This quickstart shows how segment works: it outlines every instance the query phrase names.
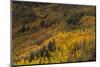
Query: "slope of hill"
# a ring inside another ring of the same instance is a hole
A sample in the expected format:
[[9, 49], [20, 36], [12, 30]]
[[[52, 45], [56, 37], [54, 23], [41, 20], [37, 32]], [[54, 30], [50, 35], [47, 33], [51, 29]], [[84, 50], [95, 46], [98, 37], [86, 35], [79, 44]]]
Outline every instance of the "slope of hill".
[[12, 21], [13, 19], [12, 26], [12, 51], [12, 61], [14, 65], [19, 65], [36, 64], [40, 64], [55, 63], [68, 62], [87, 61], [92, 61], [96, 60], [96, 54], [95, 34], [95, 24], [96, 26], [95, 17], [95, 6], [90, 6], [72, 5], [59, 4], [43, 3], [38, 3], [24, 2], [20, 2], [14, 1], [12, 4], [13, 8], [12, 6]]

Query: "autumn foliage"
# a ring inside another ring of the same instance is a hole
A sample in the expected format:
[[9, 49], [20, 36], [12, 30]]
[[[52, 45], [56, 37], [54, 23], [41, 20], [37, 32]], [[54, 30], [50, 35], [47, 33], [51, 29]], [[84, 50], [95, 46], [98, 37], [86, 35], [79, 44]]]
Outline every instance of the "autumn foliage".
[[96, 21], [95, 12], [95, 6], [90, 6], [74, 5], [56, 4], [46, 3], [20, 2], [14, 1], [12, 4], [12, 21], [13, 19], [12, 26], [12, 59], [13, 65], [21, 65], [36, 64], [40, 64], [59, 63], [71, 62], [86, 61], [95, 61], [96, 59], [96, 36], [95, 26], [96, 24], [95, 19]]

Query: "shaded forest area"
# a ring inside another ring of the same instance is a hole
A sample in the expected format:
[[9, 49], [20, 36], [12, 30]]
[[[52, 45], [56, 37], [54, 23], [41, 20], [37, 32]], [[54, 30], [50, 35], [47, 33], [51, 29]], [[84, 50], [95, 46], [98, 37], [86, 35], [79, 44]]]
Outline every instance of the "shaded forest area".
[[39, 64], [58, 63], [72, 62], [87, 61], [95, 61], [96, 59], [96, 43], [95, 38], [96, 32], [95, 28], [96, 24], [96, 8], [95, 6], [85, 5], [60, 4], [52, 3], [45, 3], [27, 2], [23, 2], [13, 1], [12, 6], [12, 61], [14, 65], [20, 65], [35, 64]]

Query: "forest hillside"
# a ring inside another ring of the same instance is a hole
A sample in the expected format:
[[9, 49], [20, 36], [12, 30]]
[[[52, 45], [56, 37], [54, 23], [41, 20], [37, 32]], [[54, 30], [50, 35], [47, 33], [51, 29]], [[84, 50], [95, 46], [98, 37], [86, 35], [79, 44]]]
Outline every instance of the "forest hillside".
[[96, 59], [96, 45], [95, 38], [96, 32], [95, 28], [96, 24], [96, 10], [95, 6], [85, 5], [76, 5], [62, 4], [48, 3], [44, 3], [26, 2], [21, 2], [13, 1], [12, 6], [12, 61], [14, 65], [20, 65], [35, 64], [39, 64], [58, 63], [72, 62], [83, 61], [95, 61]]

